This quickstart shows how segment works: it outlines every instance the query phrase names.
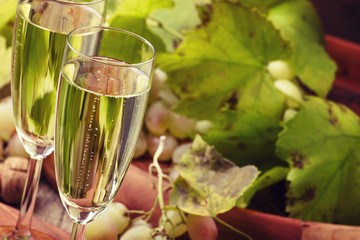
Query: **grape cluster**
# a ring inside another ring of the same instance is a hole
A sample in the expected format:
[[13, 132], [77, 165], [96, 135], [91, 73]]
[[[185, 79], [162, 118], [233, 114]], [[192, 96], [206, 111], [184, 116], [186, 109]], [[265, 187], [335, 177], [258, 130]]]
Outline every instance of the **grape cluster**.
[[217, 227], [213, 218], [190, 214], [185, 215], [182, 211], [170, 209], [164, 212], [167, 216], [162, 216], [159, 221], [159, 226], [163, 225], [164, 229], [160, 232], [150, 224], [142, 219], [137, 219], [131, 220], [129, 216], [129, 211], [122, 203], [116, 202], [112, 202], [102, 214], [93, 221], [87, 224], [85, 231], [85, 236], [87, 240], [153, 240], [174, 239], [181, 236], [187, 232], [191, 240], [213, 240], [217, 239], [218, 233]]
[[128, 210], [124, 204], [117, 202], [112, 202], [104, 211], [104, 212], [93, 221], [87, 224], [85, 231], [85, 236], [87, 240], [114, 240], [118, 239], [118, 235], [123, 233], [130, 223], [130, 215]]
[[212, 123], [207, 120], [196, 121], [176, 113], [172, 109], [178, 102], [178, 98], [165, 84], [167, 77], [166, 73], [159, 69], [155, 69], [151, 93], [149, 99], [149, 105], [145, 116], [144, 125], [137, 143], [134, 158], [136, 159], [148, 154], [153, 157], [159, 144], [160, 135], [166, 136], [164, 149], [158, 160], [160, 161], [167, 162], [178, 158], [184, 152], [180, 149], [188, 150], [182, 146], [190, 141], [188, 137], [196, 132], [205, 133], [212, 127]]
[[286, 122], [293, 118], [297, 114], [297, 110], [300, 106], [300, 105], [304, 103], [303, 96], [304, 95], [301, 89], [298, 85], [293, 79], [294, 77], [292, 72], [288, 64], [281, 60], [276, 60], [269, 62], [266, 68], [271, 77], [274, 79], [274, 86], [283, 93], [287, 97], [286, 101], [287, 107], [283, 115], [283, 121]]

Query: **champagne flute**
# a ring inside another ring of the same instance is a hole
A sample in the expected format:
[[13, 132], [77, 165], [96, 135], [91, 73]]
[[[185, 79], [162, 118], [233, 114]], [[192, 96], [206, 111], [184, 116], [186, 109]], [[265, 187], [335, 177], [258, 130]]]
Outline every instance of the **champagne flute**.
[[105, 27], [86, 27], [75, 30], [69, 34], [59, 83], [56, 110], [55, 139], [55, 168], [57, 185], [62, 202], [74, 223], [71, 235], [73, 239], [83, 239], [85, 224], [91, 221], [99, 215], [113, 199], [117, 192], [134, 154], [135, 146], [141, 129], [150, 89], [154, 63], [155, 51], [152, 45], [141, 37], [123, 30]]
[[[14, 231], [10, 230], [12, 237], [5, 237], [16, 239], [27, 239], [31, 237], [31, 221], [34, 209], [37, 190], [41, 173], [42, 162], [44, 158], [53, 152], [54, 146], [55, 105], [58, 82], [66, 39], [69, 32], [82, 26], [97, 25], [103, 25], [106, 7], [105, 0], [85, 0], [81, 1], [53, 0], [19, 0], [17, 11], [13, 37], [12, 80], [12, 95], [15, 123], [18, 134], [26, 150], [31, 157], [29, 165], [17, 223]], [[31, 238], [41, 238], [40, 233], [36, 232]], [[8, 234], [3, 228], [0, 232], [2, 237]]]

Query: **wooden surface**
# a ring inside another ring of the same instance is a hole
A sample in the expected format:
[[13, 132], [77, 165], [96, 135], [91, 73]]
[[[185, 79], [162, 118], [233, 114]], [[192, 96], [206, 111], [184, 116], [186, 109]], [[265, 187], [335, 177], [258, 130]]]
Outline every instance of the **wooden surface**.
[[68, 215], [63, 205], [62, 204], [59, 196], [56, 189], [49, 185], [48, 181], [43, 178], [40, 184], [38, 191], [34, 216], [40, 220], [46, 222], [63, 230], [67, 232], [71, 232], [73, 221]]
[[[60, 240], [69, 239], [69, 233], [66, 232], [52, 225], [39, 220], [40, 219], [34, 218], [33, 217], [32, 224], [32, 229], [41, 232], [48, 234], [53, 239]], [[18, 215], [18, 211], [14, 208], [9, 206], [2, 203], [0, 203], [0, 226], [2, 227], [6, 226], [11, 227], [15, 226]]]
[[[32, 229], [49, 234], [52, 238], [58, 240], [69, 239], [70, 235], [69, 234], [71, 230], [73, 222], [67, 214], [65, 209], [62, 204], [56, 188], [50, 185], [49, 180], [42, 178], [39, 185], [34, 213], [34, 217], [32, 221]], [[9, 206], [2, 202], [0, 202], [0, 236], [1, 234], [1, 227], [4, 226], [14, 227], [16, 223], [18, 216], [18, 210], [14, 207]], [[48, 159], [49, 163], [54, 159]]]

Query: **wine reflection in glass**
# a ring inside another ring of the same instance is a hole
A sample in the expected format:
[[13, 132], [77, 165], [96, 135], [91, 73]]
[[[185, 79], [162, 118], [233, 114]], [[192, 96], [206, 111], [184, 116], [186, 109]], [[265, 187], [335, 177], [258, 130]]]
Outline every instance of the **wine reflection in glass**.
[[29, 162], [26, 181], [24, 189], [17, 223], [15, 228], [0, 228], [0, 239], [51, 239], [48, 235], [35, 231], [30, 230], [43, 159], [54, 151], [54, 142], [55, 109], [57, 88], [66, 39], [70, 31], [83, 26], [103, 25], [106, 5], [104, 0], [77, 0], [73, 1], [63, 0], [19, 0], [13, 36], [12, 73], [11, 87], [15, 122], [18, 135], [31, 158]]
[[55, 168], [57, 184], [61, 199], [69, 215], [74, 221], [74, 226], [72, 232], [72, 239], [83, 239], [85, 224], [91, 221], [99, 215], [113, 199], [118, 190], [134, 154], [135, 146], [142, 126], [144, 114], [146, 108], [154, 65], [155, 50], [151, 44], [140, 36], [123, 30], [104, 27], [86, 27], [75, 30], [69, 34], [60, 78], [56, 109], [55, 142]]

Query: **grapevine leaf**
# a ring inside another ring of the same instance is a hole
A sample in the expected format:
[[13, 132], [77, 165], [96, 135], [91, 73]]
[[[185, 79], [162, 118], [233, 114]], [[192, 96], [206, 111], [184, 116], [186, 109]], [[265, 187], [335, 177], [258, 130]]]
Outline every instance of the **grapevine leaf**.
[[[243, 114], [248, 112], [265, 119], [258, 122], [255, 118], [250, 127], [260, 133], [270, 130], [271, 136], [265, 139], [257, 139], [255, 145], [262, 146], [268, 145], [273, 148], [277, 133], [274, 129], [278, 127], [276, 123], [281, 117], [285, 104], [285, 98], [274, 86], [272, 80], [265, 71], [265, 67], [269, 61], [277, 59], [287, 60], [291, 57], [292, 51], [287, 42], [282, 39], [280, 34], [266, 18], [254, 10], [244, 7], [240, 4], [218, 1], [214, 1], [211, 5], [202, 6], [198, 9], [202, 20], [201, 26], [187, 33], [184, 40], [174, 54], [163, 54], [158, 57], [159, 66], [169, 74], [169, 85], [180, 97], [180, 101], [176, 111], [182, 114], [199, 120], [204, 119], [214, 120], [215, 116], [219, 116], [227, 124], [221, 124], [221, 128], [212, 129], [217, 132], [226, 131], [241, 127], [230, 119], [241, 119]], [[248, 149], [253, 149], [250, 145], [243, 148], [233, 148], [231, 157], [227, 154], [223, 154], [232, 160], [241, 161], [250, 160], [265, 161], [262, 152], [258, 151], [247, 160], [241, 158]], [[234, 145], [243, 145], [240, 138], [234, 140], [222, 138], [226, 135], [225, 133], [210, 137], [204, 136], [205, 140], [214, 145], [222, 153], [221, 142], [230, 142]], [[264, 123], [267, 119], [269, 123]]]
[[236, 165], [252, 164], [258, 166], [263, 171], [267, 170], [272, 167], [281, 163], [281, 161], [272, 157], [274, 151], [274, 147], [271, 143], [275, 143], [277, 139], [277, 135], [281, 130], [282, 128], [277, 121], [261, 114], [250, 110], [251, 111], [241, 111], [237, 112], [231, 111], [225, 111], [212, 118], [214, 126], [204, 136], [207, 142], [216, 143], [216, 148], [221, 150], [222, 154], [233, 161]]
[[155, 10], [155, 9], [164, 8], [170, 8], [174, 5], [172, 1], [170, 0], [122, 0], [118, 5], [118, 6], [113, 15], [134, 16], [134, 17], [145, 18], [149, 16], [151, 12]]
[[173, 192], [171, 196], [171, 203], [177, 206], [183, 211], [203, 216], [215, 216], [220, 213], [226, 212], [235, 206], [237, 200], [258, 176], [259, 172], [255, 166], [248, 165], [241, 168], [221, 156], [214, 148], [210, 146], [197, 135], [190, 150], [180, 159], [180, 163], [177, 166], [180, 176], [174, 184]]
[[325, 97], [329, 91], [335, 78], [336, 65], [329, 57], [324, 47], [324, 36], [320, 21], [312, 4], [306, 0], [297, 0], [295, 1], [286, 1], [271, 8], [268, 13], [268, 18], [273, 22], [276, 27], [280, 29], [283, 37], [291, 42], [294, 49], [294, 56], [290, 64], [294, 72], [302, 81], [306, 85], [320, 96]]
[[[173, 2], [170, 0], [122, 0], [113, 14], [112, 20], [111, 18], [109, 26], [127, 30], [135, 33], [143, 37], [153, 44], [157, 51], [165, 51], [165, 46], [163, 42], [160, 37], [153, 33], [149, 28], [147, 21], [148, 16], [156, 9], [161, 8], [168, 8], [173, 7]], [[121, 41], [118, 39], [113, 39], [113, 41]]]
[[0, 36], [0, 59], [2, 59], [2, 63], [0, 67], [0, 88], [10, 82], [11, 74], [11, 47], [7, 48], [6, 45], [6, 39], [2, 36]]
[[152, 31], [162, 38], [166, 46], [168, 52], [173, 52], [176, 46], [178, 45], [182, 38], [182, 33], [188, 30], [195, 28], [200, 23], [200, 19], [195, 5], [207, 3], [210, 0], [173, 0], [175, 4], [174, 8], [158, 9], [153, 11], [150, 15], [151, 18], [159, 22], [159, 25], [149, 26]]
[[360, 118], [345, 106], [318, 98], [312, 97], [293, 119], [289, 121], [286, 127], [280, 135], [277, 144], [277, 154], [289, 163], [290, 171], [287, 178], [290, 182], [288, 194], [288, 207], [291, 217], [307, 220], [326, 222], [333, 222], [345, 224], [359, 224], [360, 209], [358, 207], [360, 203], [359, 179], [360, 171], [360, 147]]

